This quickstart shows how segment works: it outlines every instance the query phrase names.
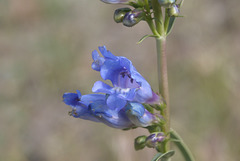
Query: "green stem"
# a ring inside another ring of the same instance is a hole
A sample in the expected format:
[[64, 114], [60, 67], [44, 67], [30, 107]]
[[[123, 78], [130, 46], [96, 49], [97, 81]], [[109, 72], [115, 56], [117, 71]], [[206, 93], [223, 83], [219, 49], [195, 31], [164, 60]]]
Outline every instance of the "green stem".
[[149, 5], [148, 0], [145, 0], [145, 4], [146, 14], [146, 19], [145, 19], [149, 26], [153, 34], [158, 37], [160, 36], [157, 30], [156, 29], [151, 16], [151, 13]]
[[148, 0], [145, 0], [145, 8], [148, 13], [150, 13], [150, 9], [149, 5]]
[[[160, 37], [162, 38], [156, 38], [157, 53], [158, 69], [158, 75], [159, 93], [162, 94], [162, 95], [166, 102], [166, 107], [161, 114], [164, 118], [166, 122], [162, 128], [162, 131], [166, 133], [168, 133], [170, 130], [170, 113], [169, 98], [168, 81], [167, 66], [166, 47], [166, 38], [164, 37]], [[166, 152], [170, 150], [170, 144], [166, 142], [165, 143], [164, 147], [165, 147], [163, 152]]]
[[166, 8], [165, 11], [165, 15], [164, 28], [165, 34], [167, 34], [169, 24], [170, 18], [168, 14], [168, 10], [170, 9]]
[[160, 36], [156, 29], [155, 28], [153, 21], [149, 19], [146, 19], [147, 22], [152, 32], [155, 36], [160, 37]]
[[164, 36], [165, 35], [164, 28], [164, 23], [162, 11], [160, 4], [159, 5], [158, 0], [152, 0], [152, 5], [154, 13], [154, 17], [156, 28], [156, 29], [161, 36]]
[[[158, 78], [159, 92], [163, 97], [166, 102], [166, 108], [161, 111], [161, 114], [165, 120], [165, 124], [161, 125], [160, 124], [162, 132], [166, 133], [167, 134], [170, 130], [170, 112], [169, 99], [168, 80], [167, 67], [166, 46], [166, 39], [165, 26], [167, 26], [169, 22], [168, 17], [169, 16], [165, 17], [165, 23], [163, 17], [162, 9], [160, 5], [157, 0], [152, 0], [152, 4], [154, 16], [155, 26], [154, 25], [152, 21], [152, 18], [151, 20], [147, 18], [148, 22], [148, 24], [154, 35], [156, 35], [157, 58], [158, 70]], [[169, 151], [170, 149], [170, 143], [167, 141], [165, 141], [160, 149], [161, 153], [165, 153]]]
[[171, 139], [177, 140], [179, 141], [174, 142], [179, 149], [185, 159], [185, 161], [195, 161], [195, 160], [191, 152], [187, 146], [183, 141], [181, 137], [177, 134], [177, 132], [171, 129], [170, 134]]

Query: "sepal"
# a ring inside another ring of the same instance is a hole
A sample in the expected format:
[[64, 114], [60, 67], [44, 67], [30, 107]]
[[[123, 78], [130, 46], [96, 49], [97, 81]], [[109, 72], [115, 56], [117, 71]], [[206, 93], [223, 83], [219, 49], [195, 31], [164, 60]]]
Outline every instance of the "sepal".
[[134, 144], [135, 150], [139, 150], [143, 149], [146, 145], [145, 144], [147, 136], [143, 135], [144, 136], [139, 136], [136, 138], [135, 139]]
[[116, 10], [115, 9], [114, 16], [114, 20], [116, 23], [120, 23], [124, 21], [123, 20], [126, 14], [132, 10], [129, 8], [120, 8]]
[[180, 12], [178, 5], [174, 4], [169, 8], [168, 12], [169, 16], [178, 17]]

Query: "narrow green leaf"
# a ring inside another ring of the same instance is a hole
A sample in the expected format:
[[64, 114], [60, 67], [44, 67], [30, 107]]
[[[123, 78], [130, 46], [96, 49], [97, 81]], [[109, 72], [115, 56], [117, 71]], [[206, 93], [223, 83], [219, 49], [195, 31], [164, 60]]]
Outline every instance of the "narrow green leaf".
[[146, 35], [144, 36], [136, 43], [139, 44], [147, 38], [150, 37], [158, 37], [155, 35]]
[[161, 158], [158, 158], [162, 156], [162, 153], [158, 152], [160, 153], [157, 153], [151, 161], [157, 161], [159, 159]]
[[172, 156], [173, 156], [175, 152], [172, 150], [169, 151], [163, 154], [161, 153], [157, 153], [151, 161], [159, 161], [157, 160], [162, 159], [162, 161], [166, 160]]
[[171, 15], [169, 22], [167, 30], [167, 34], [166, 32], [167, 36], [171, 31], [176, 17], [172, 16]]
[[181, 137], [177, 134], [177, 132], [171, 129], [170, 134], [170, 138], [175, 140], [179, 140], [178, 141], [174, 142], [176, 146], [177, 146], [180, 151], [185, 159], [185, 161], [195, 161], [195, 160], [191, 152], [187, 146], [183, 141]]
[[169, 141], [176, 142], [181, 142], [181, 140], [175, 139], [169, 139]]
[[179, 4], [179, 9], [181, 7], [184, 1], [185, 0], [182, 0]]

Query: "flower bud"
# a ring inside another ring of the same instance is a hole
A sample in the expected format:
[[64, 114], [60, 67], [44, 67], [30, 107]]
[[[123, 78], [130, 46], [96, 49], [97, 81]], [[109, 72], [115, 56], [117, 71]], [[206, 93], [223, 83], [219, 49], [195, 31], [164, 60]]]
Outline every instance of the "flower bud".
[[144, 148], [145, 147], [145, 143], [147, 136], [143, 135], [144, 136], [139, 136], [135, 139], [135, 143], [134, 144], [135, 150], [140, 150]]
[[169, 7], [177, 1], [175, 0], [158, 0], [158, 1], [160, 5], [168, 8]]
[[123, 25], [128, 26], [126, 27], [131, 27], [135, 25], [143, 19], [144, 13], [142, 9], [135, 9], [127, 13], [126, 14], [123, 20]]
[[170, 8], [168, 13], [170, 17], [171, 16], [174, 16], [175, 17], [179, 16], [180, 11], [179, 10], [178, 6], [175, 4], [173, 4]]
[[156, 132], [158, 133], [154, 133], [150, 135], [146, 138], [146, 146], [150, 147], [151, 148], [155, 148], [158, 144], [159, 143], [163, 142], [163, 141], [165, 138], [164, 133], [160, 132]]
[[120, 8], [116, 10], [115, 9], [114, 16], [114, 20], [117, 24], [118, 23], [122, 22], [124, 17], [126, 14], [127, 13], [131, 11], [131, 9], [129, 8]]

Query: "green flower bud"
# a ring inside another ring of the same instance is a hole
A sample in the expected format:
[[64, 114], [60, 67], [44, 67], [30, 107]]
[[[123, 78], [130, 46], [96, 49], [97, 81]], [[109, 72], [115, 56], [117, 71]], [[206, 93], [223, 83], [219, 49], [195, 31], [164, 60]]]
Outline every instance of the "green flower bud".
[[123, 25], [128, 26], [126, 27], [131, 27], [135, 25], [139, 22], [144, 18], [144, 13], [142, 9], [135, 9], [127, 13], [126, 14], [123, 19]]
[[127, 13], [131, 11], [131, 9], [129, 8], [120, 8], [116, 10], [115, 9], [114, 16], [114, 20], [117, 24], [118, 23], [122, 22], [124, 17], [126, 14]]
[[171, 5], [175, 3], [177, 1], [175, 0], [158, 0], [158, 1], [160, 5], [168, 8], [172, 6]]
[[168, 13], [170, 17], [171, 16], [172, 16], [176, 17], [179, 16], [180, 11], [179, 10], [178, 6], [175, 4], [173, 4], [171, 8], [170, 8]]
[[143, 135], [144, 136], [139, 136], [135, 139], [135, 143], [134, 144], [135, 150], [140, 150], [144, 148], [145, 147], [145, 143], [147, 136]]

